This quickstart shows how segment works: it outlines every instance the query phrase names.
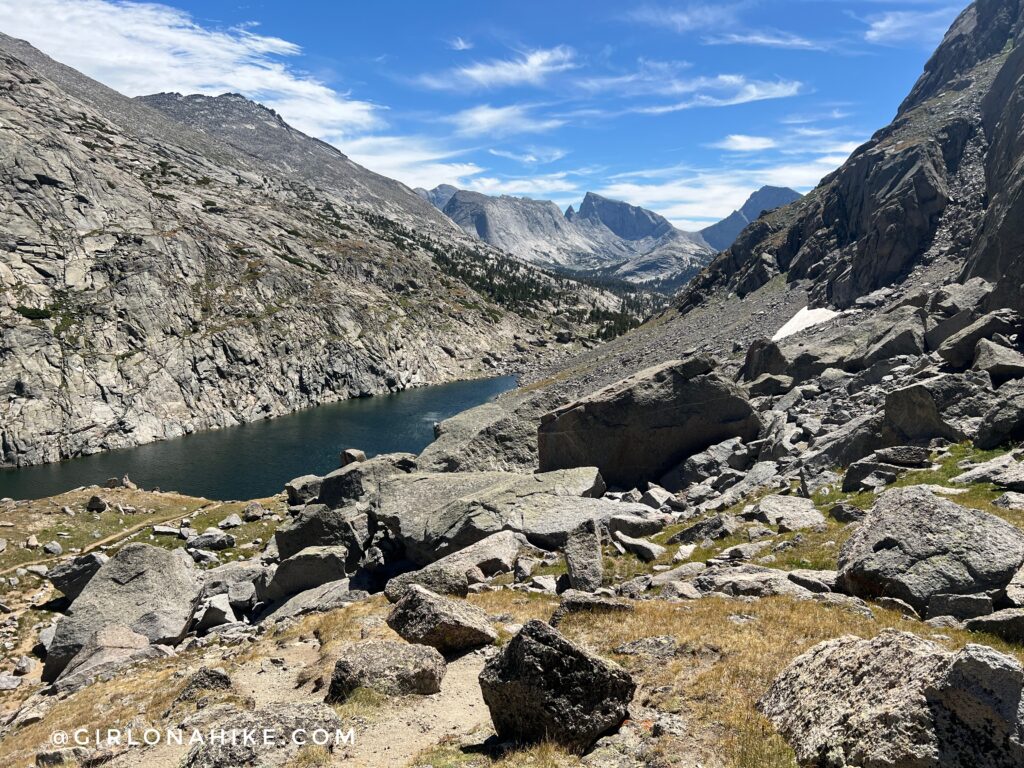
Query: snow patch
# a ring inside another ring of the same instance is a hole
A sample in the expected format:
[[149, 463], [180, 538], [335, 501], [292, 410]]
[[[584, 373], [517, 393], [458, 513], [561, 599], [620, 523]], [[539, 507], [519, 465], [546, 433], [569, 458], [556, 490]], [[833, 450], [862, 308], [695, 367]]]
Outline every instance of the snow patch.
[[826, 308], [811, 309], [805, 307], [800, 310], [772, 336], [771, 341], [777, 341], [819, 324], [826, 322], [839, 315], [839, 312]]

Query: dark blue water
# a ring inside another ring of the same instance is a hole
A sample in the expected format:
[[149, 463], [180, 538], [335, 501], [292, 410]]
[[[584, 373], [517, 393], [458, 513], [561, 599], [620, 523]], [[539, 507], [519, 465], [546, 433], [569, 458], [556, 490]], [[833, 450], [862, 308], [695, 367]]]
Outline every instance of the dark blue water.
[[433, 423], [493, 399], [516, 385], [515, 377], [510, 376], [424, 387], [393, 394], [344, 401], [315, 407], [276, 418], [51, 464], [13, 469], [0, 469], [0, 498], [30, 499], [53, 495], [79, 486], [104, 483], [108, 478], [127, 475], [141, 487], [166, 489], [217, 500], [260, 498], [280, 492], [287, 481], [302, 474], [324, 474], [339, 467], [339, 451], [351, 447], [363, 449], [369, 456], [391, 452], [419, 452], [433, 440]]

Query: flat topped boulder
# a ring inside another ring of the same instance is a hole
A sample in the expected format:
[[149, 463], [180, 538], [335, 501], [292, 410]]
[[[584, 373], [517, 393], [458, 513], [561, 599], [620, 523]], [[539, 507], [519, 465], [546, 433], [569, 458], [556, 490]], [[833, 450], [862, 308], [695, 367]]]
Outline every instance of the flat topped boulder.
[[463, 651], [493, 643], [498, 636], [484, 611], [464, 601], [441, 596], [419, 585], [411, 585], [404, 597], [393, 607], [387, 619], [388, 626], [409, 642], [433, 647], [445, 654]]
[[388, 477], [413, 471], [416, 467], [415, 455], [410, 454], [397, 453], [381, 455], [368, 460], [352, 461], [322, 478], [318, 491], [317, 502], [333, 508], [353, 502], [376, 490], [380, 483]]
[[201, 587], [200, 576], [189, 556], [182, 550], [169, 551], [143, 543], [132, 543], [125, 546], [98, 570], [72, 604], [68, 613], [58, 622], [53, 640], [48, 651], [42, 678], [50, 683], [57, 678], [71, 659], [103, 628], [112, 625], [121, 625], [157, 644], [176, 645], [184, 636], [195, 607]]
[[939, 595], [972, 594], [1005, 588], [1024, 561], [1024, 533], [1012, 525], [986, 512], [958, 505], [918, 485], [884, 492], [841, 550], [839, 557], [839, 585], [845, 592], [864, 598], [894, 597], [904, 601], [926, 618], [934, 613], [928, 606], [932, 598]]
[[690, 456], [732, 437], [740, 437], [748, 441], [757, 438], [762, 426], [743, 389], [714, 372], [712, 362], [707, 357], [692, 357], [685, 360], [671, 361], [648, 369], [545, 415], [542, 419], [538, 434], [539, 463], [541, 471], [595, 465], [609, 484], [626, 488], [637, 487], [646, 481], [656, 481]]
[[79, 652], [71, 659], [56, 683], [56, 689], [62, 693], [77, 690], [98, 680], [108, 680], [115, 676], [127, 665], [133, 662], [163, 655], [158, 649], [151, 645], [148, 638], [120, 625], [106, 625], [91, 636]]
[[510, 531], [502, 531], [432, 563], [423, 568], [398, 575], [389, 580], [385, 588], [385, 596], [392, 602], [397, 602], [412, 584], [418, 584], [440, 594], [463, 596], [467, 595], [470, 582], [469, 573], [479, 573], [486, 577], [511, 571], [521, 549], [528, 546], [526, 539], [520, 534]]
[[425, 695], [437, 693], [446, 671], [446, 665], [443, 657], [436, 649], [429, 646], [379, 640], [368, 640], [347, 646], [341, 653], [335, 665], [326, 699], [329, 702], [344, 701], [358, 688], [366, 688], [389, 695], [421, 694]]
[[[406, 557], [416, 564], [425, 565], [503, 530], [526, 531], [532, 528], [540, 538], [549, 538], [553, 546], [563, 544], [570, 529], [587, 516], [593, 516], [593, 505], [613, 504], [599, 499], [606, 488], [602, 477], [594, 466], [529, 475], [503, 472], [414, 473], [391, 478], [383, 482], [371, 515], [381, 525], [386, 526], [404, 548]], [[574, 513], [575, 523], [567, 527], [563, 520], [569, 516], [569, 507], [586, 496], [585, 511]], [[552, 514], [551, 509], [560, 509], [562, 514]]]
[[981, 645], [969, 645], [954, 653], [909, 633], [885, 630], [871, 641], [849, 636], [821, 643], [795, 659], [774, 681], [758, 706], [794, 750], [798, 765], [853, 768], [862, 766], [932, 768], [1007, 768], [1024, 764], [1024, 669], [1016, 659]]
[[498, 737], [503, 740], [528, 743], [548, 740], [579, 750], [587, 749], [603, 734], [618, 727], [627, 717], [629, 704], [635, 692], [635, 684], [626, 671], [589, 653], [565, 638], [559, 632], [543, 622], [532, 620], [497, 654], [487, 662], [478, 679]]
[[789, 532], [824, 524], [826, 519], [817, 509], [813, 501], [806, 498], [794, 496], [770, 495], [757, 502], [751, 513], [751, 518], [770, 525], [778, 525], [781, 532]]

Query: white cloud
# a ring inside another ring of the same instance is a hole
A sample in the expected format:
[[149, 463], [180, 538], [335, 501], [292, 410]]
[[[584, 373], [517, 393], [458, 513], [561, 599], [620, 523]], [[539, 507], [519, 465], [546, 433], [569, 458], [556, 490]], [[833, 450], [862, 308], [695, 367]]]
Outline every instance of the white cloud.
[[752, 192], [764, 185], [788, 187], [804, 193], [815, 187], [821, 179], [846, 161], [848, 154], [822, 154], [757, 166], [695, 169], [683, 166], [639, 170], [610, 177], [611, 183], [595, 190], [600, 194], [654, 210], [669, 219], [675, 226], [688, 231], [699, 230], [727, 216], [742, 205]]
[[576, 67], [574, 50], [565, 46], [558, 46], [554, 48], [528, 51], [512, 59], [502, 59], [479, 62], [449, 70], [443, 73], [422, 75], [416, 80], [421, 86], [441, 90], [486, 89], [523, 85], [541, 86], [550, 75], [566, 71]]
[[868, 42], [885, 45], [915, 42], [923, 47], [932, 48], [944, 35], [959, 12], [959, 7], [946, 7], [941, 9], [928, 11], [891, 11], [870, 16], [866, 20], [868, 27], [865, 33], [865, 38]]
[[644, 114], [660, 115], [700, 107], [723, 107], [759, 101], [786, 98], [798, 95], [803, 90], [803, 85], [800, 81], [782, 80], [772, 81], [750, 80], [741, 75], [720, 75], [713, 78], [701, 78], [688, 82], [677, 82], [678, 92], [692, 94], [688, 98], [673, 103], [640, 107], [632, 111]]
[[448, 41], [448, 47], [453, 50], [458, 51], [466, 51], [472, 49], [475, 45], [470, 41], [465, 39], [460, 36], [456, 36]]
[[275, 37], [256, 34], [250, 26], [215, 31], [200, 26], [187, 13], [164, 5], [91, 0], [0, 0], [0, 15], [5, 33], [28, 40], [46, 53], [129, 96], [165, 91], [214, 95], [236, 91], [278, 110], [296, 128], [323, 138], [336, 139], [383, 125], [380, 106], [337, 92], [314, 77], [289, 67], [283, 59], [300, 54], [299, 46]]
[[705, 42], [710, 45], [747, 45], [800, 50], [827, 50], [827, 45], [823, 43], [814, 41], [792, 33], [777, 31], [761, 31], [763, 32], [727, 33], [706, 38]]
[[547, 199], [554, 195], [580, 191], [579, 183], [566, 172], [532, 175], [528, 177], [496, 178], [498, 177], [479, 176], [469, 181], [466, 188], [486, 194], [495, 195], [515, 195], [532, 197], [536, 199]]
[[399, 180], [411, 187], [422, 187], [431, 188], [439, 184], [445, 183], [466, 189], [470, 178], [482, 172], [482, 168], [473, 162], [457, 160], [463, 152], [442, 147], [429, 138], [416, 136], [367, 136], [347, 141], [342, 148], [351, 159], [377, 172]]
[[487, 150], [491, 155], [514, 161], [526, 165], [547, 164], [562, 159], [568, 154], [566, 150], [553, 147], [545, 147], [529, 146], [518, 152], [508, 150], [494, 149]]
[[777, 147], [777, 142], [773, 139], [766, 137], [753, 136], [738, 134], [733, 134], [728, 136], [724, 139], [711, 145], [712, 147], [732, 152], [756, 152], [771, 149]]
[[457, 133], [463, 136], [475, 137], [486, 136], [495, 138], [524, 133], [542, 133], [565, 125], [565, 120], [532, 116], [530, 106], [517, 104], [501, 107], [495, 107], [485, 104], [466, 109], [444, 119], [454, 125]]
[[679, 33], [683, 33], [727, 26], [735, 23], [738, 9], [735, 5], [720, 3], [692, 3], [682, 8], [667, 8], [656, 6], [644, 6], [629, 13], [628, 18], [635, 22], [667, 28]]

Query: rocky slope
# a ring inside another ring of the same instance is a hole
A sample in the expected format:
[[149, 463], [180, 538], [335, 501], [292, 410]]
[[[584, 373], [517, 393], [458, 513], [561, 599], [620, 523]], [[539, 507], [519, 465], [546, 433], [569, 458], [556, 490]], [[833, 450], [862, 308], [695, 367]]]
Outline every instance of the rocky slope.
[[677, 230], [664, 217], [639, 207], [587, 193], [578, 211], [571, 207], [563, 214], [555, 203], [510, 196], [495, 197], [462, 190], [446, 195], [438, 188], [428, 193], [440, 200], [447, 197], [443, 212], [467, 232], [528, 262], [599, 277], [612, 278], [638, 283], [661, 281], [669, 288], [681, 286], [711, 259], [712, 250], [699, 236]]
[[226, 144], [274, 172], [276, 176], [330, 190], [352, 204], [422, 228], [427, 222], [443, 230], [449, 225], [432, 204], [428, 205], [411, 190], [400, 183], [359, 166], [333, 146], [295, 130], [273, 111], [238, 94], [225, 94], [215, 97], [193, 94], [163, 93], [139, 97], [138, 101], [211, 138]]
[[729, 248], [745, 228], [760, 217], [764, 212], [769, 212], [798, 200], [802, 196], [793, 189], [768, 186], [764, 186], [750, 195], [743, 206], [721, 221], [700, 231], [700, 234], [709, 245], [717, 251], [723, 251]]
[[[48, 59], [26, 44], [2, 37], [0, 180], [0, 388], [0, 464], [39, 463], [270, 416], [317, 403], [512, 368], [537, 357], [531, 342], [554, 318], [557, 326], [572, 331], [595, 310], [616, 312], [620, 302], [614, 297], [537, 271], [465, 236], [408, 189], [351, 164], [343, 155], [292, 130], [269, 111], [234, 97], [170, 100], [199, 108], [195, 130]], [[223, 128], [240, 114], [262, 121], [247, 143]]]

